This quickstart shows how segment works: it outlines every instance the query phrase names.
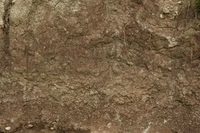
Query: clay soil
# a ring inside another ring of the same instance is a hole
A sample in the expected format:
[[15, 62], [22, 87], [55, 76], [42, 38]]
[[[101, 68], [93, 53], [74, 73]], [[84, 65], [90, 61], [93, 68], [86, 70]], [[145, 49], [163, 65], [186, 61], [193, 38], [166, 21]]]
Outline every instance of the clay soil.
[[0, 122], [0, 133], [200, 133], [200, 128], [200, 16], [195, 12], [194, 1], [190, 0], [0, 0]]

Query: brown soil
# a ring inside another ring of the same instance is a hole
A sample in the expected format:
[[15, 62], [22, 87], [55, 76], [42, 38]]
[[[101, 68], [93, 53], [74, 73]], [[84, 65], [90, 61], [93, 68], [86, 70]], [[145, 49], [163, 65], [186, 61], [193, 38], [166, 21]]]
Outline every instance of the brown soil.
[[198, 16], [194, 10], [194, 3], [188, 0], [67, 0], [0, 0], [0, 111], [0, 133], [198, 133], [200, 129], [200, 36], [200, 22]]

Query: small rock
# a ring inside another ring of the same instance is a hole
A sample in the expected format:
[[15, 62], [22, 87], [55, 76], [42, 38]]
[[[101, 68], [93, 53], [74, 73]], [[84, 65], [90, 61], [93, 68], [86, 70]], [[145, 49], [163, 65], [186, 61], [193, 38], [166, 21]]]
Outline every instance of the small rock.
[[168, 8], [164, 7], [163, 9], [163, 13], [168, 14], [170, 13], [170, 10]]
[[110, 121], [107, 125], [107, 128], [111, 128], [112, 123]]
[[182, 1], [179, 1], [176, 3], [181, 4], [182, 4]]
[[15, 120], [14, 119], [10, 119], [10, 122], [13, 123], [14, 123]]
[[32, 124], [28, 124], [27, 126], [28, 128], [32, 128], [34, 126]]
[[52, 130], [54, 130], [54, 127], [49, 128]]
[[17, 0], [12, 0], [13, 5], [16, 1]]
[[10, 129], [11, 131], [11, 127], [7, 126], [6, 128], [5, 126], [5, 130], [9, 131]]
[[141, 99], [144, 103], [149, 100], [149, 95], [143, 95]]
[[163, 19], [164, 18], [163, 14], [160, 14], [160, 18]]

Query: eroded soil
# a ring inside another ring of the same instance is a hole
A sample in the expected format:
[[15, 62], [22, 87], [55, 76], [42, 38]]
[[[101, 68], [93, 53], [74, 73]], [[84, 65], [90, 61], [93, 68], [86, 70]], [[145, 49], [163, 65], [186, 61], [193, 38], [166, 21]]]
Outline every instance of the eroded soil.
[[194, 10], [194, 2], [186, 0], [92, 0], [0, 0], [0, 111], [0, 132], [5, 133], [157, 133], [198, 133], [200, 129], [200, 36], [199, 32], [200, 28], [199, 17]]

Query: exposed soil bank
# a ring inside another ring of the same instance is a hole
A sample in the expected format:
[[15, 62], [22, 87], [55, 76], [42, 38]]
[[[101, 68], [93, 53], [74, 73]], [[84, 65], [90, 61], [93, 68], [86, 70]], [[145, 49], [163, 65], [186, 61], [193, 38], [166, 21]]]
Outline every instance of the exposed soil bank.
[[154, 133], [158, 132], [163, 133], [198, 133], [200, 129], [200, 33], [200, 22], [194, 12], [193, 3], [188, 0], [177, 1], [172, 0], [69, 0], [0, 0], [0, 93], [0, 132], [11, 133]]

